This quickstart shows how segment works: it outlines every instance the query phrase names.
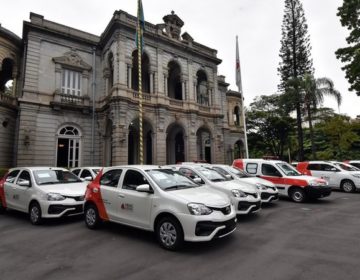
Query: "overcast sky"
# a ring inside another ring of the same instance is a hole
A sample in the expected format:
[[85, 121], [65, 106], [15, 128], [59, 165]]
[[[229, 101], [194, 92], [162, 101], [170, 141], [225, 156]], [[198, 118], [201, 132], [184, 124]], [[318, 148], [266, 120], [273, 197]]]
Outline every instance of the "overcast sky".
[[[182, 31], [187, 32], [198, 42], [218, 50], [218, 57], [223, 60], [218, 70], [218, 75], [224, 75], [232, 90], [236, 90], [235, 79], [235, 36], [239, 36], [240, 57], [245, 104], [251, 103], [256, 96], [275, 93], [279, 82], [277, 70], [280, 61], [279, 56], [281, 33], [281, 27], [284, 10], [284, 0], [177, 0], [143, 0], [145, 20], [153, 24], [162, 23], [162, 17], [173, 10], [185, 23]], [[38, 0], [15, 0], [11, 1], [3, 1], [0, 11], [0, 24], [21, 37], [23, 20], [29, 21], [29, 13], [34, 12], [42, 15], [47, 19], [98, 35], [102, 33], [110, 20], [114, 11], [120, 9], [136, 16], [137, 0], [109, 0], [105, 1], [91, 0], [64, 0], [60, 1]], [[336, 59], [334, 52], [340, 47], [346, 46], [345, 38], [347, 33], [346, 29], [341, 27], [339, 19], [336, 15], [338, 7], [342, 4], [342, 0], [302, 0], [308, 25], [316, 77], [327, 77], [333, 79], [336, 88], [343, 94], [343, 103], [340, 109], [341, 113], [354, 117], [360, 114], [360, 98], [354, 93], [348, 91], [349, 86], [341, 69], [341, 63]], [[338, 110], [335, 101], [327, 100], [325, 104]]]

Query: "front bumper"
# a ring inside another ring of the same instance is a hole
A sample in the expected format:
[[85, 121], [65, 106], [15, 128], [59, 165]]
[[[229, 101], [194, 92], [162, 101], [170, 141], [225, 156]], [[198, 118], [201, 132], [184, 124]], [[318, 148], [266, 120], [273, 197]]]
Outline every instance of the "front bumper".
[[305, 189], [306, 194], [310, 199], [314, 199], [326, 197], [330, 195], [331, 193], [331, 187], [327, 186], [307, 186]]
[[177, 214], [183, 228], [184, 234], [184, 240], [192, 242], [200, 242], [209, 241], [215, 238], [220, 238], [228, 235], [235, 231], [236, 227], [236, 215], [233, 205], [231, 211], [228, 215], [224, 215], [221, 211], [214, 211], [209, 215], [196, 216], [189, 214]]
[[257, 212], [261, 210], [261, 201], [260, 196], [259, 194], [256, 198], [252, 196], [248, 196], [244, 198], [238, 198], [232, 197], [232, 201], [235, 206], [237, 215], [246, 215], [248, 214]]
[[279, 195], [278, 192], [272, 192], [272, 193], [264, 191], [265, 192], [261, 192], [261, 202], [264, 203], [269, 203], [273, 201], [277, 201], [279, 199]]
[[84, 208], [83, 210], [84, 202], [85, 201], [76, 201], [75, 199], [69, 198], [64, 199], [66, 200], [58, 201], [41, 201], [40, 206], [41, 204], [42, 216], [44, 218], [59, 218], [65, 216], [70, 216], [83, 214]]

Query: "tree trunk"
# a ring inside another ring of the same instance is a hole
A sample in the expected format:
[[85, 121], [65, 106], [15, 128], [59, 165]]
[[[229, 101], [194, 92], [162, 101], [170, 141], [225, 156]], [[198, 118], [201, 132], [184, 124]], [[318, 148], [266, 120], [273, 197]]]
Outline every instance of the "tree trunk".
[[298, 152], [298, 161], [303, 161], [304, 159], [304, 155], [303, 140], [302, 121], [301, 111], [300, 102], [298, 101], [296, 106], [297, 118], [297, 133], [299, 149]]
[[316, 150], [314, 138], [314, 133], [312, 123], [312, 116], [310, 104], [307, 104], [308, 118], [310, 134], [311, 147], [312, 153], [312, 159], [315, 160], [316, 158]]

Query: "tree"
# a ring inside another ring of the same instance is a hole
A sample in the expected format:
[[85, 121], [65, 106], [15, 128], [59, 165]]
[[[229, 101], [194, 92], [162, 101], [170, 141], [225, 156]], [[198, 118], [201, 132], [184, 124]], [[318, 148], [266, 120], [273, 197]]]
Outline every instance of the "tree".
[[316, 148], [314, 140], [314, 133], [312, 121], [312, 113], [316, 111], [317, 107], [323, 103], [325, 95], [326, 96], [332, 97], [337, 101], [338, 107], [341, 103], [342, 99], [340, 92], [335, 89], [332, 80], [326, 77], [322, 78], [315, 79], [313, 75], [306, 74], [300, 81], [300, 87], [303, 92], [304, 104], [307, 115], [309, 125], [310, 137], [312, 156], [313, 159], [316, 159]]
[[282, 35], [280, 53], [281, 62], [278, 69], [281, 79], [279, 89], [288, 95], [293, 95], [288, 99], [294, 102], [297, 118], [297, 131], [299, 150], [298, 160], [303, 160], [304, 156], [302, 122], [300, 89], [297, 84], [294, 84], [293, 90], [288, 91], [288, 80], [301, 77], [308, 73], [313, 74], [313, 69], [311, 55], [311, 50], [310, 43], [304, 11], [300, 0], [285, 0], [285, 11], [282, 26]]
[[340, 18], [342, 26], [346, 27], [350, 31], [350, 35], [346, 39], [349, 46], [347, 47], [338, 49], [335, 53], [337, 58], [341, 60], [341, 62], [346, 63], [342, 69], [345, 70], [346, 77], [350, 84], [349, 91], [355, 91], [358, 96], [360, 96], [360, 22], [359, 18], [360, 6], [360, 1], [356, 0], [344, 0], [343, 5], [338, 8], [338, 12], [337, 14]]

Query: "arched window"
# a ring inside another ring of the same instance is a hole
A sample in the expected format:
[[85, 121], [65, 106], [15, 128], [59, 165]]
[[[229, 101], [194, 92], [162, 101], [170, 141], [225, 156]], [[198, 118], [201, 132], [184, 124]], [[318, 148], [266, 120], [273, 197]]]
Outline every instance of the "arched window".
[[7, 94], [11, 94], [13, 89], [12, 88], [13, 72], [14, 65], [14, 61], [13, 60], [9, 58], [5, 58], [2, 62], [0, 66], [0, 92], [3, 92]]
[[239, 126], [240, 126], [240, 109], [237, 105], [234, 109], [233, 114], [234, 125]]
[[[141, 67], [142, 69], [141, 73], [142, 79], [142, 92], [146, 93], [150, 93], [150, 62], [149, 58], [146, 53], [142, 53], [142, 63]], [[133, 64], [132, 71], [132, 89], [136, 90], [137, 92], [139, 88], [139, 84], [138, 59], [138, 52], [139, 51], [135, 50], [132, 55], [132, 66]]]
[[171, 98], [179, 100], [183, 100], [182, 91], [181, 73], [181, 69], [178, 63], [171, 61], [168, 65], [169, 72], [168, 75], [168, 96]]
[[69, 167], [67, 168], [78, 167], [80, 164], [80, 140], [81, 136], [80, 132], [76, 127], [72, 126], [65, 126], [60, 128], [57, 135], [57, 166], [62, 167]]
[[207, 82], [207, 77], [205, 72], [201, 70], [197, 72], [197, 85], [196, 89], [197, 99], [197, 103], [201, 105], [207, 106], [211, 105], [209, 103], [209, 98]]

